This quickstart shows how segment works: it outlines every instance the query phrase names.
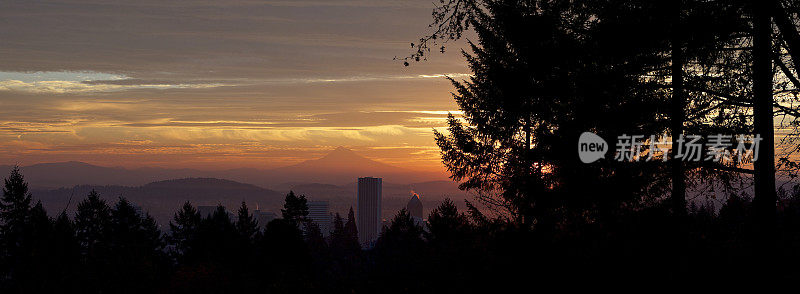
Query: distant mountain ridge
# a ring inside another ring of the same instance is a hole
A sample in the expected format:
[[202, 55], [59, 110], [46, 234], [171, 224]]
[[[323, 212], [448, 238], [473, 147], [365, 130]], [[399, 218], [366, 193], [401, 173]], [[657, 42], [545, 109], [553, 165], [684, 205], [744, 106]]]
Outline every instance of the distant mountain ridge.
[[[367, 176], [384, 177], [388, 182], [407, 183], [447, 179], [443, 175], [436, 173], [428, 173], [404, 169], [366, 158], [346, 148], [339, 147], [321, 158], [306, 161], [290, 166], [263, 170], [246, 168], [212, 171], [189, 169], [173, 169], [149, 167], [130, 169], [118, 167], [104, 167], [76, 161], [52, 163], [43, 163], [20, 167], [23, 173], [33, 188], [49, 189], [79, 185], [108, 185], [137, 186], [164, 180], [186, 178], [216, 178], [248, 183], [262, 187], [271, 187], [286, 186], [285, 183], [317, 183], [341, 185], [353, 182], [359, 177]], [[11, 169], [12, 165], [0, 165], [0, 173], [5, 174]]]
[[[384, 178], [383, 197], [383, 214], [389, 217], [405, 206], [413, 190], [421, 194], [426, 213], [447, 196], [461, 206], [468, 197], [466, 193], [457, 189], [457, 184], [439, 174], [423, 173], [393, 166], [366, 158], [346, 148], [337, 148], [321, 158], [306, 161], [290, 166], [266, 170], [245, 168], [215, 171], [207, 171], [191, 169], [171, 169], [148, 167], [132, 169], [117, 167], [103, 167], [81, 162], [44, 163], [20, 167], [30, 185], [34, 199], [41, 200], [50, 214], [55, 215], [65, 209], [72, 215], [77, 204], [92, 190], [98, 191], [103, 199], [113, 205], [120, 197], [124, 197], [154, 216], [162, 226], [166, 226], [179, 207], [188, 200], [196, 206], [221, 204], [234, 212], [244, 200], [252, 210], [258, 207], [264, 210], [279, 213], [286, 193], [290, 190], [306, 195], [310, 200], [328, 200], [332, 212], [346, 213], [350, 207], [356, 208], [356, 182], [358, 177], [371, 176]], [[6, 174], [12, 169], [11, 165], [0, 166], [0, 173]]]
[[309, 160], [293, 165], [281, 168], [277, 168], [282, 170], [293, 169], [313, 168], [336, 169], [340, 169], [343, 167], [354, 167], [365, 170], [375, 169], [398, 170], [402, 170], [402, 169], [394, 166], [369, 159], [359, 155], [352, 150], [342, 147], [337, 148], [321, 158], [317, 159]]
[[50, 215], [56, 215], [65, 209], [69, 214], [73, 214], [78, 203], [85, 198], [91, 190], [97, 191], [102, 198], [112, 205], [117, 201], [119, 197], [124, 197], [150, 214], [162, 225], [166, 225], [180, 206], [188, 200], [196, 206], [203, 205], [216, 205], [221, 204], [233, 211], [244, 201], [254, 208], [258, 206], [266, 210], [279, 211], [284, 199], [284, 193], [251, 185], [228, 180], [209, 178], [185, 178], [150, 183], [140, 186], [100, 185], [77, 185], [70, 188], [46, 189], [32, 189], [33, 200], [41, 200]]
[[218, 188], [222, 187], [227, 188], [250, 190], [259, 190], [264, 189], [254, 185], [236, 182], [231, 180], [212, 178], [185, 178], [181, 179], [177, 179], [165, 180], [149, 183], [141, 187], [146, 188], [172, 188], [176, 186], [187, 186], [196, 189]]
[[318, 159], [309, 160], [293, 165], [272, 170], [279, 175], [301, 182], [308, 182], [334, 184], [341, 184], [355, 181], [359, 177], [368, 176], [379, 177], [390, 179], [395, 182], [408, 182], [424, 180], [424, 177], [417, 176], [416, 172], [383, 163], [366, 158], [346, 148], [339, 147], [329, 153], [323, 157]]
[[[138, 186], [104, 185], [77, 185], [70, 188], [46, 189], [32, 189], [32, 194], [35, 201], [40, 199], [50, 215], [56, 215], [66, 209], [67, 214], [74, 215], [77, 204], [85, 198], [91, 190], [96, 190], [103, 199], [112, 205], [121, 197], [125, 197], [144, 211], [151, 214], [162, 226], [166, 226], [183, 203], [189, 201], [196, 206], [211, 206], [221, 204], [234, 213], [244, 200], [251, 209], [257, 208], [279, 214], [283, 204], [285, 195], [290, 190], [306, 196], [310, 200], [329, 200], [331, 212], [346, 213], [350, 207], [356, 208], [356, 184], [336, 185], [312, 183], [298, 183], [277, 191], [230, 180], [211, 178], [183, 178], [153, 182]], [[449, 180], [410, 184], [397, 184], [385, 183], [383, 189], [383, 215], [392, 216], [407, 203], [411, 196], [412, 190], [421, 195], [426, 215], [445, 198], [450, 198], [463, 209], [465, 199], [469, 199], [468, 194], [457, 189], [457, 184]]]

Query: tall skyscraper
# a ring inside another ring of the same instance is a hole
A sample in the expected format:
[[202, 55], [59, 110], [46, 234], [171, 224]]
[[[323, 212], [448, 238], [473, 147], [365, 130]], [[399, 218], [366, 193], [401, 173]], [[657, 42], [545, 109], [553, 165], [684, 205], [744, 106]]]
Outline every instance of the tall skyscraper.
[[307, 204], [309, 209], [309, 213], [308, 218], [318, 225], [323, 236], [328, 236], [330, 232], [331, 228], [331, 216], [329, 210], [329, 201], [308, 201]]
[[418, 194], [412, 192], [413, 194], [406, 207], [407, 210], [412, 218], [418, 225], [422, 223], [423, 217], [423, 205], [420, 199]]
[[357, 226], [359, 242], [365, 247], [372, 247], [379, 236], [381, 229], [381, 210], [382, 188], [382, 178], [364, 177], [358, 179], [357, 200]]

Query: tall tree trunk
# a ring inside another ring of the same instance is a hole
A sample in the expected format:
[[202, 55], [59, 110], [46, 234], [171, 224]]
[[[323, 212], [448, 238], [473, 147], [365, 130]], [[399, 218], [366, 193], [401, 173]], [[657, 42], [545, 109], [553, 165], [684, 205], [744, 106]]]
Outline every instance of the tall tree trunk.
[[[531, 159], [531, 120], [529, 112], [525, 112], [524, 126], [525, 138], [525, 147], [524, 154], [525, 166], [524, 164], [525, 172], [524, 176], [526, 180], [525, 186], [526, 197], [530, 197], [532, 196], [534, 192], [530, 190], [530, 183], [527, 182], [532, 173], [534, 163]], [[529, 198], [523, 206], [526, 207], [526, 211], [521, 211], [522, 222], [526, 227], [530, 227], [533, 223], [536, 208], [531, 202], [531, 198]]]
[[776, 203], [774, 149], [774, 134], [772, 84], [773, 75], [770, 55], [771, 51], [771, 36], [772, 30], [770, 13], [772, 7], [758, 0], [752, 1], [753, 11], [753, 106], [755, 134], [761, 135], [762, 140], [759, 146], [757, 159], [754, 163], [754, 184], [755, 194], [754, 201], [755, 215], [760, 231], [767, 233], [774, 225]]
[[[671, 73], [672, 77], [671, 126], [672, 143], [671, 154], [671, 172], [672, 184], [671, 207], [674, 218], [672, 222], [672, 232], [670, 248], [670, 259], [675, 263], [671, 264], [674, 268], [668, 272], [673, 274], [685, 271], [686, 241], [686, 216], [685, 177], [683, 160], [678, 158], [679, 146], [678, 141], [683, 133], [685, 117], [684, 109], [686, 98], [684, 83], [684, 73], [683, 68], [685, 59], [683, 49], [683, 36], [682, 17], [683, 9], [682, 0], [674, 0], [672, 14], [674, 18], [671, 30]], [[677, 276], [672, 276], [671, 279], [681, 279]]]
[[680, 0], [675, 1], [674, 21], [672, 29], [671, 44], [672, 58], [671, 62], [672, 78], [672, 88], [673, 88], [671, 108], [672, 115], [671, 122], [672, 145], [671, 152], [672, 196], [671, 201], [672, 210], [675, 215], [684, 215], [686, 206], [685, 203], [685, 183], [682, 160], [677, 158], [678, 150], [678, 140], [683, 132], [685, 94], [683, 76], [683, 53], [681, 37], [680, 22], [682, 9]]

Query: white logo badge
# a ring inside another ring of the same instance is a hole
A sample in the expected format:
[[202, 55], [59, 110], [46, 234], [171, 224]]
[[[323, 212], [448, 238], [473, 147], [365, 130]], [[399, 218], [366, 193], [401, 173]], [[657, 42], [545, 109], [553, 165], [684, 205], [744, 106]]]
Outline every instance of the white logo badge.
[[591, 132], [585, 132], [580, 135], [578, 145], [578, 150], [579, 156], [582, 162], [587, 163], [591, 163], [599, 159], [604, 157], [609, 147], [607, 143], [604, 139], [597, 135]]

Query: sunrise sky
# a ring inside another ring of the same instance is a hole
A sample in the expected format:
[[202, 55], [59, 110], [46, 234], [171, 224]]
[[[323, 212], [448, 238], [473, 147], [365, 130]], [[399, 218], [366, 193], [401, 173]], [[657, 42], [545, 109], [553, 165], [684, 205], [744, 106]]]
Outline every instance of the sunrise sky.
[[28, 164], [73, 160], [108, 166], [140, 167], [144, 166], [204, 168], [209, 169], [246, 167], [271, 168], [318, 157], [341, 145], [370, 158], [411, 169], [440, 170], [441, 166], [431, 129], [444, 126], [446, 112], [458, 110], [449, 93], [453, 89], [443, 75], [464, 79], [468, 71], [456, 47], [445, 54], [434, 54], [431, 60], [406, 67], [392, 57], [411, 54], [410, 44], [426, 32], [433, 6], [431, 0], [301, 0], [279, 1], [236, 0], [151, 0], [123, 1], [95, 0], [31, 1], [3, 0], [0, 5], [0, 164]]

